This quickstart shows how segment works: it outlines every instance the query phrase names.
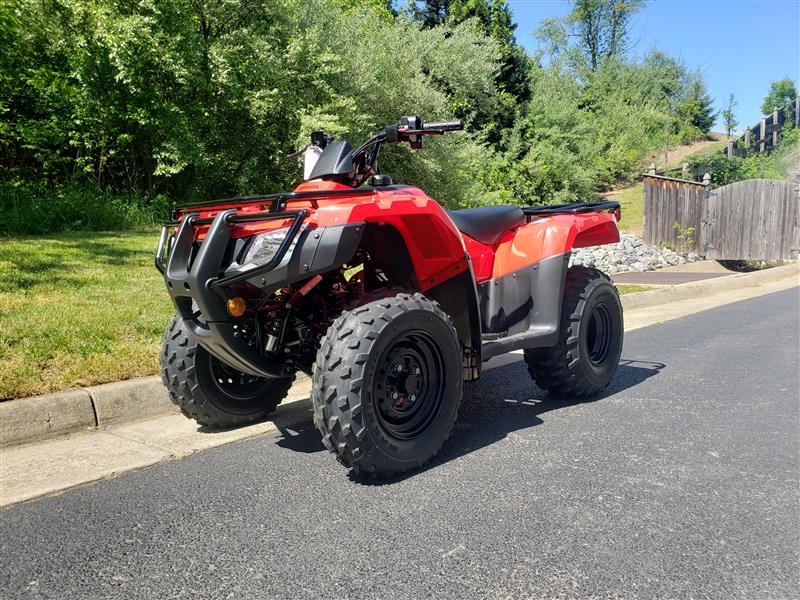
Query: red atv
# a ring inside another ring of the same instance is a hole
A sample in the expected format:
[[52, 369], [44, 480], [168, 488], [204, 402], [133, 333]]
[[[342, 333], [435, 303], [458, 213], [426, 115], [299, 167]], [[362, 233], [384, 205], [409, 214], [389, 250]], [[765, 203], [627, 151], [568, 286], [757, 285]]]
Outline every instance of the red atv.
[[379, 174], [377, 160], [381, 144], [405, 142], [419, 149], [425, 136], [463, 129], [463, 122], [425, 123], [418, 117], [406, 117], [355, 149], [317, 131], [305, 151], [305, 181], [292, 192], [198, 203], [178, 209], [162, 231], [155, 260], [178, 312], [165, 335], [161, 364], [165, 386], [184, 414], [204, 425], [223, 427], [253, 422], [271, 413], [287, 393], [298, 370], [311, 375], [314, 419], [326, 447], [347, 467], [366, 472], [393, 473], [419, 467], [438, 452], [452, 429], [462, 396], [462, 382], [478, 379], [483, 361], [522, 348], [530, 374], [539, 386], [555, 394], [584, 398], [596, 395], [608, 384], [617, 367], [623, 340], [623, 317], [618, 293], [608, 278], [599, 271], [569, 264], [571, 248], [618, 242], [619, 204], [611, 202], [532, 207], [490, 206], [448, 212], [419, 188], [394, 184], [389, 176]]

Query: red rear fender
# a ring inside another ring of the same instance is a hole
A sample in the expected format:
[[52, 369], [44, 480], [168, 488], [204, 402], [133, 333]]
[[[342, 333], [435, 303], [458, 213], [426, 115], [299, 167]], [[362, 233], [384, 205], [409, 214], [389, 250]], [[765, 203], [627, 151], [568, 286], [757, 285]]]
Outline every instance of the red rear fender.
[[481, 282], [491, 278], [501, 277], [550, 257], [565, 254], [575, 248], [619, 242], [619, 233], [614, 215], [603, 212], [577, 214], [558, 214], [534, 220], [500, 238], [493, 248], [467, 238], [465, 243], [470, 253], [477, 281]]

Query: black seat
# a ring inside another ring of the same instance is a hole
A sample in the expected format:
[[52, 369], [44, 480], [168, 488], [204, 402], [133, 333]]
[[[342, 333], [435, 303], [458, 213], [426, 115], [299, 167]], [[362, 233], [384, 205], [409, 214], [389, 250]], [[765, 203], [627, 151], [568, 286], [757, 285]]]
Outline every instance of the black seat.
[[519, 207], [510, 205], [501, 205], [448, 211], [448, 214], [458, 229], [463, 233], [484, 244], [490, 245], [497, 241], [505, 232], [514, 227], [524, 224], [526, 220], [524, 213]]

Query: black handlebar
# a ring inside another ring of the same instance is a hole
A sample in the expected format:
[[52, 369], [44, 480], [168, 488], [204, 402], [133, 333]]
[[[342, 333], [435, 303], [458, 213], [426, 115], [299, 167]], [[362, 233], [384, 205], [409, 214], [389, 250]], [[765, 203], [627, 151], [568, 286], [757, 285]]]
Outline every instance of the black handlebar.
[[454, 131], [463, 130], [464, 126], [463, 120], [434, 123], [425, 123], [421, 117], [417, 116], [408, 116], [401, 119], [399, 124], [386, 127], [383, 133], [383, 140], [389, 143], [408, 142], [412, 148], [417, 149], [422, 147], [422, 135], [441, 135], [448, 131]]
[[449, 131], [459, 131], [464, 129], [464, 120], [428, 123], [418, 116], [407, 116], [401, 118], [400, 123], [387, 126], [379, 133], [365, 142], [351, 153], [353, 161], [359, 165], [356, 169], [356, 174], [352, 179], [355, 188], [370, 176], [379, 172], [377, 168], [377, 158], [380, 146], [384, 143], [395, 144], [406, 141], [412, 149], [418, 149], [422, 147], [424, 135], [441, 135]]
[[454, 131], [459, 131], [464, 129], [464, 122], [462, 118], [461, 120], [435, 123], [424, 123], [422, 129], [424, 131], [433, 131], [437, 132]]

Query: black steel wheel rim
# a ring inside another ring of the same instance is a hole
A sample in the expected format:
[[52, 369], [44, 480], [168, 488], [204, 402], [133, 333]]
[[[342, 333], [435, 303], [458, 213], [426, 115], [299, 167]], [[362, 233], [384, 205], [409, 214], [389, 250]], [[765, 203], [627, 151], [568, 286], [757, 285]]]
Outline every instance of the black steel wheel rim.
[[607, 306], [603, 303], [598, 303], [593, 308], [588, 321], [586, 341], [590, 361], [594, 365], [600, 365], [607, 359], [611, 345], [612, 332], [611, 315]]
[[373, 398], [379, 423], [386, 433], [397, 439], [408, 440], [421, 436], [436, 418], [442, 405], [445, 389], [444, 360], [438, 345], [428, 333], [420, 330], [414, 330], [403, 333], [390, 342], [379, 358], [376, 375], [373, 382]]
[[211, 356], [208, 362], [211, 378], [215, 386], [228, 398], [238, 401], [251, 401], [263, 395], [264, 391], [270, 380], [240, 372], [227, 365], [215, 357]]

